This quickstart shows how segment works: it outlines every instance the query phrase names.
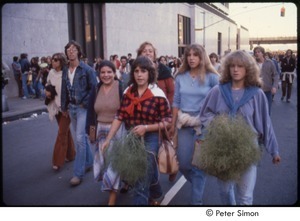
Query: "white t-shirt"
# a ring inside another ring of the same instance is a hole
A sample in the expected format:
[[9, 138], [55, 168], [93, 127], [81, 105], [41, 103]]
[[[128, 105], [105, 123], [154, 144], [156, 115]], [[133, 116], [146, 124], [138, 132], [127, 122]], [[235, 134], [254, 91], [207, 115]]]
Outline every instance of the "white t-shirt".
[[72, 74], [69, 68], [68, 71], [68, 77], [70, 81], [71, 87], [73, 85], [73, 81], [75, 74], [75, 70], [76, 72], [77, 67], [73, 70]]

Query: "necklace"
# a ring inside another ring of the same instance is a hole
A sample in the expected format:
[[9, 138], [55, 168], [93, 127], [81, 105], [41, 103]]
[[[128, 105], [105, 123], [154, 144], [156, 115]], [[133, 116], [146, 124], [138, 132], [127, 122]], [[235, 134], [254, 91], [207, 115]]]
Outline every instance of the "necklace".
[[193, 87], [197, 79], [197, 76], [192, 76], [191, 74], [192, 81], [191, 86]]
[[244, 88], [241, 88], [237, 89], [233, 89], [232, 92], [232, 96], [235, 103], [239, 102], [239, 101], [243, 95], [244, 93]]

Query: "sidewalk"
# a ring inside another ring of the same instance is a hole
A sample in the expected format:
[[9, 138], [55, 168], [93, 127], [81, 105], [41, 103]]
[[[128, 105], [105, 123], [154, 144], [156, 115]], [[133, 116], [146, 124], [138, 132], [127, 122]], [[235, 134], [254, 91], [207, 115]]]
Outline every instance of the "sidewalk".
[[47, 112], [47, 109], [45, 103], [44, 105], [44, 100], [36, 99], [26, 99], [24, 100], [18, 97], [9, 97], [11, 98], [7, 98], [8, 107], [8, 111], [2, 112], [2, 123], [6, 121], [12, 121], [16, 120], [20, 118], [28, 117], [35, 113], [39, 114], [43, 112]]

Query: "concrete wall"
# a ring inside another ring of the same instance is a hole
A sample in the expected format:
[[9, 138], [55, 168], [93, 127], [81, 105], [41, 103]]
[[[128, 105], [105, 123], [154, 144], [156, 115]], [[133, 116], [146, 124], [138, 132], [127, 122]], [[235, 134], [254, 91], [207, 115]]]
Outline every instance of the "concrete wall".
[[143, 41], [150, 41], [157, 49], [158, 56], [163, 55], [172, 55], [177, 56], [178, 52], [178, 14], [184, 15], [190, 17], [189, 5], [181, 3], [166, 3], [162, 4], [156, 3], [123, 3], [115, 4], [105, 3], [105, 21], [106, 36], [104, 36], [104, 43], [108, 49], [104, 53], [107, 58], [112, 54], [125, 55], [130, 52], [136, 58], [136, 51]]
[[[106, 58], [113, 54], [126, 55], [130, 52], [136, 57], [136, 50], [143, 41], [150, 41], [156, 47], [159, 55], [171, 55], [178, 56], [178, 15], [182, 15], [191, 19], [191, 43], [205, 44], [205, 47], [208, 53], [217, 52], [217, 48], [218, 32], [222, 33], [222, 53], [228, 49], [234, 50], [236, 46], [237, 25], [233, 23], [221, 18], [213, 13], [203, 9], [197, 5], [192, 5], [185, 3], [117, 3], [106, 3], [104, 7], [104, 26], [105, 30], [104, 43], [106, 49], [104, 53]], [[205, 27], [205, 40], [203, 40], [203, 31], [193, 31], [196, 29], [203, 28], [203, 24]]]
[[205, 45], [206, 52], [209, 54], [213, 52], [217, 53], [218, 47], [218, 33], [222, 33], [221, 46], [221, 56], [224, 52], [230, 48], [232, 50], [236, 48], [236, 43], [237, 25], [222, 18], [216, 15], [209, 11], [205, 10], [198, 6], [192, 6], [196, 8], [195, 9], [195, 29], [205, 29], [203, 30], [195, 31], [195, 42], [200, 43], [198, 44]]
[[[5, 4], [2, 8], [2, 62], [10, 68], [14, 56], [20, 56], [21, 53], [27, 53], [29, 59], [35, 56], [39, 56], [39, 57], [51, 55], [57, 52], [61, 52], [68, 41], [68, 23], [67, 4]], [[12, 73], [10, 70], [9, 75], [10, 79], [9, 83], [5, 88], [7, 96], [10, 97], [17, 96], [17, 86]]]
[[[192, 5], [185, 3], [105, 3], [103, 6], [103, 17], [102, 17], [104, 45], [104, 58], [108, 59], [110, 55], [117, 54], [120, 56], [132, 53], [133, 57], [136, 57], [136, 51], [143, 41], [150, 41], [157, 49], [157, 55], [169, 55], [178, 56], [178, 15], [182, 15], [191, 19], [191, 43], [195, 42], [205, 46], [207, 53], [213, 52], [217, 53], [217, 48], [218, 32], [222, 33], [222, 41], [221, 56], [228, 49], [235, 50], [236, 46], [236, 40], [237, 28], [236, 24], [230, 22], [204, 9], [197, 5]], [[63, 3], [51, 4], [52, 3], [40, 4], [31, 3], [29, 4], [5, 4], [2, 8], [2, 63], [10, 69], [13, 56], [18, 56], [22, 53], [28, 53], [30, 59], [35, 56], [47, 56], [57, 52], [63, 51], [65, 46], [69, 39], [68, 28], [68, 21], [67, 4]], [[17, 96], [17, 86], [13, 76], [12, 72], [8, 72], [11, 79], [5, 89], [9, 97]], [[244, 46], [249, 39], [244, 37], [248, 35], [247, 31], [242, 31], [241, 36]], [[203, 28], [203, 24], [205, 27], [205, 38], [203, 41], [203, 31], [195, 31], [196, 28]], [[205, 23], [204, 21], [203, 12], [205, 12]]]

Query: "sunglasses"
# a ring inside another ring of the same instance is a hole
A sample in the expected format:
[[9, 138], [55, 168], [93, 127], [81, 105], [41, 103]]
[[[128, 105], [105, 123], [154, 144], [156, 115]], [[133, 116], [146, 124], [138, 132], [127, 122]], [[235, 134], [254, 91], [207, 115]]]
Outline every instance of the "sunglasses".
[[68, 47], [67, 52], [77, 52], [77, 49], [75, 48], [69, 48]]
[[60, 61], [56, 58], [52, 58], [52, 61], [56, 62]]

